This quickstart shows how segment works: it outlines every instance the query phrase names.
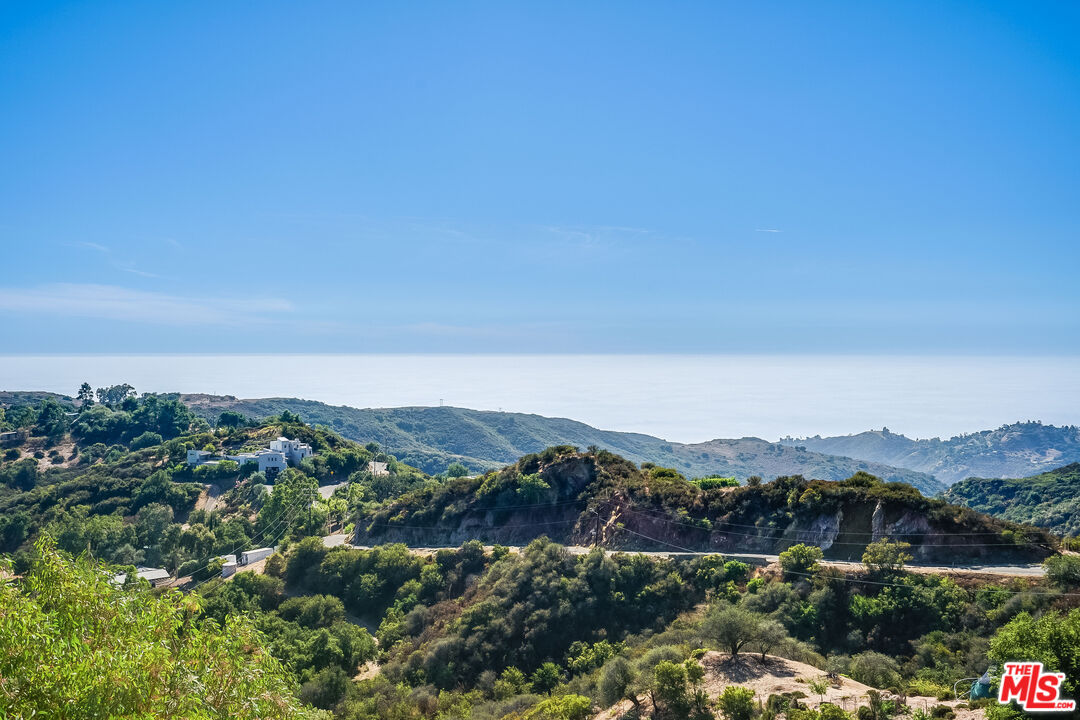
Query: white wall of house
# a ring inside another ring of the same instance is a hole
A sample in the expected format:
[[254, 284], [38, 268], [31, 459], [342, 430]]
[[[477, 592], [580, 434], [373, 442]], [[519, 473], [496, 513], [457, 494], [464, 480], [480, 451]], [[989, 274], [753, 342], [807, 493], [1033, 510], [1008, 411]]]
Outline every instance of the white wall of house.
[[192, 449], [187, 451], [187, 463], [190, 465], [198, 465], [203, 463], [210, 457], [211, 453], [203, 450]]
[[273, 474], [284, 470], [287, 466], [287, 462], [284, 454], [280, 452], [272, 450], [267, 450], [256, 453], [256, 459], [258, 463], [258, 468], [260, 472]]

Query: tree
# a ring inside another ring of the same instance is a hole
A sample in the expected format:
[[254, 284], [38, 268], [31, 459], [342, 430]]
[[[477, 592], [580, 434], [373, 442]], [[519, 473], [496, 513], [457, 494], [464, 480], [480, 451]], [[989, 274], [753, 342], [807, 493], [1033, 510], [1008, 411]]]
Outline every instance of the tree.
[[761, 653], [761, 661], [765, 662], [766, 656], [770, 650], [784, 642], [788, 637], [788, 633], [781, 623], [772, 619], [765, 619], [759, 625], [753, 642]]
[[1035, 619], [1028, 612], [1022, 612], [999, 630], [990, 641], [989, 657], [997, 663], [1016, 661], [1041, 661], [1046, 671], [1065, 673], [1061, 696], [1080, 700], [1080, 609], [1073, 609], [1066, 615], [1052, 610]]
[[530, 679], [534, 691], [538, 693], [551, 693], [559, 684], [562, 680], [563, 675], [562, 670], [558, 664], [551, 662], [545, 662], [534, 672]]
[[702, 625], [702, 630], [705, 635], [711, 638], [720, 646], [728, 651], [733, 658], [737, 656], [740, 650], [757, 637], [761, 623], [760, 616], [738, 607], [725, 603], [721, 603], [708, 613]]
[[12, 552], [22, 544], [29, 536], [33, 527], [33, 521], [27, 512], [23, 511], [6, 516], [0, 516], [0, 552]]
[[1050, 556], [1044, 563], [1047, 578], [1052, 585], [1064, 590], [1068, 590], [1080, 585], [1080, 556], [1074, 555], [1059, 555]]
[[125, 383], [117, 385], [109, 386], [102, 388], [98, 388], [96, 392], [99, 402], [106, 405], [113, 407], [120, 405], [129, 398], [134, 398], [136, 394], [135, 388], [129, 384]]
[[894, 541], [884, 538], [867, 545], [862, 557], [862, 561], [869, 571], [876, 573], [892, 573], [901, 571], [907, 561], [911, 560], [913, 556], [906, 552], [912, 547], [908, 542]]
[[38, 480], [38, 463], [32, 458], [24, 458], [0, 470], [0, 479], [12, 488], [25, 491], [33, 490]]
[[163, 442], [163, 438], [159, 433], [147, 431], [134, 438], [131, 442], [130, 446], [132, 450], [137, 450], [159, 445]]
[[64, 410], [55, 399], [49, 397], [42, 400], [38, 409], [36, 425], [42, 434], [54, 439], [60, 437], [67, 431], [69, 424], [67, 416]]
[[5, 692], [0, 695], [0, 714], [9, 717], [162, 717], [305, 718], [326, 717], [297, 702], [288, 670], [271, 654], [249, 618], [230, 615], [224, 628], [199, 616], [198, 604], [177, 591], [155, 596], [147, 586], [116, 587], [107, 571], [87, 558], [75, 559], [59, 551], [45, 538], [38, 541], [29, 573], [19, 581], [0, 584], [0, 672], [5, 680]]
[[637, 692], [633, 688], [638, 676], [636, 669], [627, 659], [621, 656], [617, 656], [604, 665], [601, 671], [599, 683], [600, 697], [602, 702], [606, 705], [611, 705], [623, 699], [629, 699], [636, 707], [641, 707]]
[[682, 720], [686, 718], [711, 718], [708, 708], [708, 700], [706, 695], [700, 688], [704, 675], [704, 669], [694, 660], [690, 659], [681, 663], [665, 660], [657, 663], [653, 669], [653, 677], [651, 695], [657, 718], [668, 718]]
[[825, 678], [816, 678], [808, 680], [808, 686], [814, 694], [819, 695], [819, 703], [823, 702], [825, 695], [829, 688], [829, 684]]
[[170, 506], [159, 503], [153, 503], [145, 506], [139, 511], [136, 517], [136, 529], [139, 543], [144, 546], [158, 544], [164, 537], [166, 528], [173, 522], [174, 512]]
[[234, 428], [243, 427], [247, 422], [247, 418], [239, 412], [231, 410], [224, 410], [219, 416], [217, 423], [218, 427]]
[[284, 410], [280, 413], [279, 418], [280, 422], [284, 424], [299, 424], [303, 422], [301, 416], [288, 410]]
[[94, 392], [89, 383], [83, 382], [80, 387], [77, 394], [77, 399], [80, 405], [80, 409], [87, 409], [94, 404]]
[[728, 685], [718, 699], [718, 707], [727, 720], [751, 720], [754, 710], [753, 697], [755, 692], [750, 688]]
[[511, 666], [506, 668], [494, 683], [493, 688], [493, 694], [496, 699], [504, 700], [518, 694], [524, 693], [528, 688], [528, 683], [523, 672], [515, 667]]
[[464, 477], [468, 475], [468, 468], [464, 465], [455, 461], [447, 467], [446, 474], [448, 478], [453, 478]]
[[853, 655], [849, 668], [849, 673], [852, 678], [867, 685], [878, 688], [887, 688], [898, 685], [901, 679], [899, 665], [893, 658], [873, 651], [868, 651]]
[[542, 479], [539, 474], [519, 475], [517, 494], [521, 499], [529, 503], [535, 503], [541, 501], [547, 495], [551, 488], [549, 484]]
[[735, 560], [729, 560], [724, 565], [725, 579], [737, 583], [741, 583], [749, 577], [750, 571], [750, 566], [746, 563]]
[[779, 562], [785, 575], [804, 576], [815, 573], [819, 567], [819, 563], [823, 558], [823, 552], [819, 546], [801, 544], [797, 544], [780, 553]]

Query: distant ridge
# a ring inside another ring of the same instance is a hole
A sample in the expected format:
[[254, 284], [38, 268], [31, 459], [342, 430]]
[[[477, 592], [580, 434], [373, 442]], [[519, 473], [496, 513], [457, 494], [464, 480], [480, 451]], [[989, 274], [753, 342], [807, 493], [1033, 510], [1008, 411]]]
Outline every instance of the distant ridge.
[[822, 480], [843, 480], [861, 470], [888, 480], [910, 483], [929, 496], [941, 491], [944, 486], [929, 474], [781, 445], [757, 438], [721, 439], [693, 444], [671, 442], [645, 434], [601, 430], [574, 420], [519, 413], [483, 411], [452, 407], [414, 407], [363, 409], [290, 398], [239, 399], [232, 396], [190, 395], [180, 396], [195, 412], [211, 419], [227, 408], [257, 419], [287, 410], [301, 415], [305, 421], [326, 425], [346, 437], [363, 442], [374, 441], [405, 462], [431, 473], [443, 471], [450, 462], [460, 462], [475, 470], [494, 469], [515, 461], [520, 457], [555, 445], [594, 446], [604, 448], [635, 462], [649, 462], [675, 468], [691, 477], [712, 475], [733, 476], [743, 480], [755, 474], [770, 479], [777, 476], [798, 474]]
[[786, 438], [780, 441], [787, 446], [801, 446], [817, 452], [839, 455], [906, 468], [930, 474], [948, 486], [968, 477], [995, 478], [1014, 478], [1032, 475], [1071, 463], [1080, 461], [1080, 427], [1045, 425], [1039, 422], [1018, 422], [995, 429], [961, 435], [944, 440], [938, 438], [914, 440], [886, 429], [836, 437]]
[[1065, 536], [1080, 536], [1080, 462], [1067, 465], [1041, 474], [1017, 479], [1005, 478], [969, 478], [952, 485], [943, 496], [950, 503], [964, 505], [980, 512], [1011, 521], [1035, 525]]

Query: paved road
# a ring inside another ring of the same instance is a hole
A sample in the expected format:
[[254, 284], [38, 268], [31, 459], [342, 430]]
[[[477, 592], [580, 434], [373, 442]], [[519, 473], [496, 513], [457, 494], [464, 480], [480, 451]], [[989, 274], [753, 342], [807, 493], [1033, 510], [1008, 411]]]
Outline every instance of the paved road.
[[[942, 574], [956, 573], [975, 574], [1000, 575], [1026, 577], [1041, 577], [1046, 573], [1042, 565], [923, 565], [907, 564], [906, 569], [915, 572]], [[740, 560], [751, 564], [763, 566], [778, 562], [778, 555], [750, 553], [724, 553], [724, 558]], [[665, 551], [636, 551], [643, 555], [665, 558], [687, 558], [704, 556], [712, 553], [669, 552]], [[370, 549], [369, 546], [354, 545], [348, 542], [348, 536], [344, 534], [335, 534], [323, 538], [326, 547], [335, 547], [345, 545], [360, 549]], [[865, 566], [856, 562], [825, 560], [822, 565], [847, 570], [861, 570]], [[456, 550], [456, 547], [412, 547], [411, 550], [419, 554], [431, 554], [443, 549]], [[567, 550], [575, 554], [586, 554], [591, 548], [580, 546], [567, 546]], [[605, 550], [609, 554], [634, 551]], [[513, 552], [520, 552], [520, 547], [513, 546], [509, 548]]]
[[330, 485], [320, 486], [318, 489], [320, 496], [325, 500], [330, 498], [337, 489], [348, 485], [347, 481]]
[[200, 498], [196, 505], [196, 509], [201, 509], [209, 513], [213, 512], [217, 504], [222, 491], [218, 485], [214, 484], [210, 484], [206, 486], [206, 495]]

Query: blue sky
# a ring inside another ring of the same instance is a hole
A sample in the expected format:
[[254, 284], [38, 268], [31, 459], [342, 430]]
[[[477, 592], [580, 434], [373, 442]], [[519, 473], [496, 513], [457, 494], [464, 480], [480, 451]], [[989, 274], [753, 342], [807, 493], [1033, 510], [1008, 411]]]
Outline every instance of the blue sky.
[[0, 11], [0, 352], [602, 352], [1079, 353], [1080, 340], [1080, 5], [1072, 3], [771, 3], [304, 3], [267, 1], [227, 3], [6, 3]]

